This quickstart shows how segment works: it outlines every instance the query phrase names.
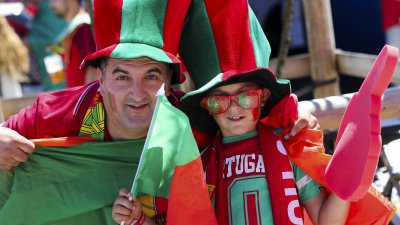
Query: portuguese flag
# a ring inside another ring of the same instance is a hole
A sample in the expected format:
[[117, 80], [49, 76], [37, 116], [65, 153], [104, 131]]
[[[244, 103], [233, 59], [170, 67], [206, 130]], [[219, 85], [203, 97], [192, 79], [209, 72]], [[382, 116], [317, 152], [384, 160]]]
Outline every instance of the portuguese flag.
[[188, 119], [185, 114], [170, 104], [167, 98], [164, 94], [164, 86], [162, 86], [157, 94], [158, 98], [156, 106], [146, 140], [137, 172], [132, 187], [132, 196], [136, 197], [142, 194], [148, 194], [154, 196], [168, 198], [168, 203], [167, 224], [175, 225], [198, 224], [217, 224], [213, 211], [206, 186], [201, 158], [194, 138], [191, 129]]
[[[0, 169], [0, 224], [14, 225], [23, 224], [45, 224], [60, 225], [83, 224], [115, 224], [111, 216], [111, 209], [120, 188], [130, 186], [140, 163], [140, 168], [136, 176], [135, 193], [141, 194], [145, 193], [168, 198], [167, 224], [216, 224], [214, 215], [206, 188], [201, 161], [187, 118], [169, 103], [165, 96], [159, 96], [159, 98], [147, 140], [143, 139], [111, 142], [87, 142], [80, 144], [84, 140], [71, 138], [37, 142], [36, 150], [30, 157], [28, 161], [15, 168], [12, 173]], [[75, 144], [75, 146], [53, 147], [39, 146], [43, 144], [54, 146]]]

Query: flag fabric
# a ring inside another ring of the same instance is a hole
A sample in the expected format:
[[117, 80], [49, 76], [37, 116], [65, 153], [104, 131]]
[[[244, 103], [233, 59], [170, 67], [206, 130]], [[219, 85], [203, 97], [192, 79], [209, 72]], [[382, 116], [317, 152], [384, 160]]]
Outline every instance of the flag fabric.
[[168, 198], [167, 224], [179, 225], [180, 224], [217, 224], [213, 211], [206, 186], [200, 155], [190, 127], [189, 121], [185, 114], [170, 104], [163, 92], [163, 86], [158, 93], [158, 99], [146, 140], [137, 172], [132, 188], [132, 195], [135, 197], [145, 193], [154, 196]]
[[50, 224], [54, 225], [89, 224], [115, 224], [111, 217], [111, 209], [120, 188], [129, 186], [134, 176], [145, 139], [113, 142], [97, 142], [85, 143], [77, 146], [59, 147], [50, 147], [38, 146], [27, 162], [21, 164], [10, 173], [0, 169], [0, 224], [14, 225], [31, 224]]

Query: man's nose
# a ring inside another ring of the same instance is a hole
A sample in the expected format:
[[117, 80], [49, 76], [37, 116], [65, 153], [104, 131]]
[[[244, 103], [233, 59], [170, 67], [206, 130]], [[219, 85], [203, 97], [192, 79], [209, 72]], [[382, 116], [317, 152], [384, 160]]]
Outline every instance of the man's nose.
[[133, 81], [132, 84], [130, 94], [130, 96], [134, 99], [139, 101], [145, 98], [146, 96], [146, 91], [144, 86], [142, 82], [138, 81]]

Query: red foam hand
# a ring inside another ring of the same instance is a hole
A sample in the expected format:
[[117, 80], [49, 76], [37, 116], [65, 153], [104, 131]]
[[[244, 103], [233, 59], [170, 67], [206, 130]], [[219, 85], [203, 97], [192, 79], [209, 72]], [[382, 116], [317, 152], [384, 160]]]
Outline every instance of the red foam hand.
[[398, 49], [394, 47], [386, 45], [379, 54], [363, 83], [360, 89], [352, 98], [344, 114], [338, 133], [335, 150], [332, 158], [325, 171], [325, 177], [329, 188], [342, 199], [354, 201], [358, 200], [366, 194], [373, 180], [381, 149], [380, 123], [381, 97], [391, 81], [397, 63], [398, 55]]

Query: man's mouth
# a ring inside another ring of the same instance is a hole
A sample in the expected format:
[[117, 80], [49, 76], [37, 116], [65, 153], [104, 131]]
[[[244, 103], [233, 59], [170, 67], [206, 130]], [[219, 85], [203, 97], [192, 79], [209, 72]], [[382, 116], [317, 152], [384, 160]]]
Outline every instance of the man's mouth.
[[147, 104], [127, 104], [130, 108], [135, 109], [140, 109], [144, 108]]

